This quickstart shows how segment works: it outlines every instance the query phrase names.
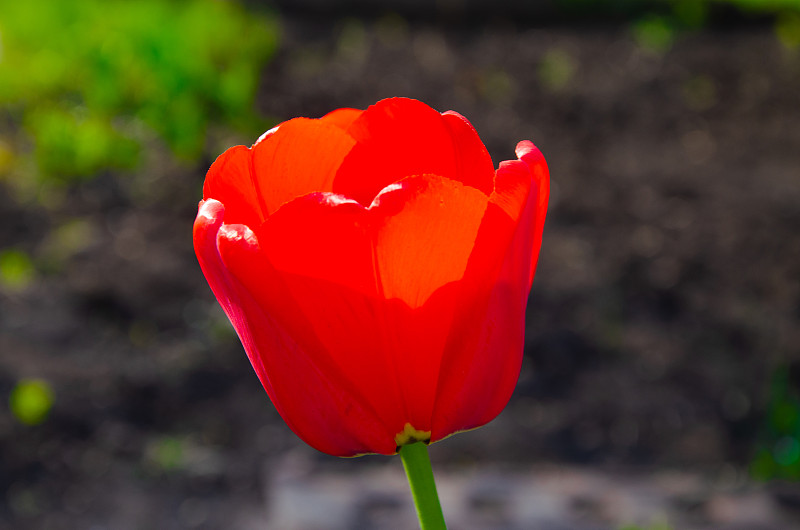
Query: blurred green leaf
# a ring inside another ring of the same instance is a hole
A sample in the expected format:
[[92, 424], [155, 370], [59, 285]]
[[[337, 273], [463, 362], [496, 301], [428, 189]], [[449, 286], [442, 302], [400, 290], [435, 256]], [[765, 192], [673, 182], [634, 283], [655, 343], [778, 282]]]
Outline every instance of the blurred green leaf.
[[794, 436], [784, 436], [776, 442], [773, 452], [777, 463], [781, 466], [788, 467], [797, 464], [800, 459], [800, 443]]
[[727, 2], [735, 5], [740, 8], [750, 11], [779, 13], [789, 10], [800, 10], [800, 0], [727, 0]]
[[83, 109], [75, 109], [71, 112], [58, 108], [50, 108], [44, 106], [28, 111], [25, 122], [26, 127], [36, 139], [35, 156], [41, 170], [53, 179], [70, 180], [75, 177], [88, 177], [103, 169], [121, 169], [133, 167], [137, 160], [139, 147], [135, 141], [125, 136], [115, 129], [108, 118], [89, 114]]
[[26, 288], [33, 282], [35, 275], [35, 270], [31, 259], [25, 252], [15, 249], [7, 249], [0, 252], [0, 286], [4, 287], [11, 290], [21, 290]]
[[248, 12], [236, 1], [198, 0], [137, 0], [83, 0], [79, 3], [54, 0], [0, 3], [0, 103], [21, 119], [33, 140], [38, 167], [45, 179], [68, 180], [79, 175], [91, 176], [105, 169], [131, 168], [137, 161], [140, 148], [154, 136], [160, 137], [178, 156], [192, 160], [203, 152], [208, 124], [213, 123], [231, 127], [256, 126], [242, 133], [256, 135], [266, 124], [261, 120], [241, 120], [241, 114], [255, 115], [252, 108], [261, 67], [276, 49], [278, 30], [273, 18], [260, 12]]
[[31, 426], [42, 423], [48, 415], [52, 407], [54, 400], [54, 394], [50, 386], [46, 381], [38, 379], [26, 379], [19, 381], [11, 393], [9, 403], [12, 414], [23, 424]]
[[539, 66], [538, 74], [541, 83], [551, 91], [560, 91], [571, 81], [577, 68], [575, 61], [569, 53], [561, 49], [552, 49], [546, 52]]
[[664, 13], [671, 7], [677, 18], [684, 22], [701, 22], [705, 17], [700, 18], [701, 13], [708, 13], [709, 8], [715, 5], [727, 5], [732, 6], [745, 13], [778, 13], [788, 11], [800, 11], [800, 0], [552, 0], [564, 12], [572, 14], [581, 14], [602, 12], [610, 15], [631, 17], [640, 16], [645, 12], [658, 13]]
[[708, 3], [704, 0], [674, 0], [672, 8], [674, 16], [681, 25], [688, 28], [699, 28], [703, 26], [706, 20], [708, 13]]
[[96, 236], [94, 232], [94, 227], [88, 219], [78, 218], [64, 221], [52, 229], [46, 238], [42, 241], [37, 254], [37, 264], [40, 271], [46, 274], [59, 272], [66, 261], [76, 254], [90, 246]]
[[14, 161], [14, 153], [10, 145], [1, 138], [0, 139], [0, 177], [1, 177], [8, 172]]
[[149, 446], [147, 452], [147, 461], [159, 471], [172, 471], [183, 467], [185, 458], [185, 443], [182, 439], [170, 436], [164, 436], [153, 441]]
[[635, 41], [642, 48], [649, 51], [661, 54], [669, 50], [672, 45], [674, 38], [674, 28], [672, 22], [666, 17], [655, 15], [651, 15], [635, 23], [632, 28]]
[[770, 387], [770, 400], [767, 406], [766, 416], [760, 443], [750, 467], [753, 476], [762, 480], [777, 479], [800, 480], [800, 391], [787, 366], [780, 366], [773, 375]]
[[800, 14], [787, 12], [778, 16], [775, 27], [775, 34], [783, 46], [790, 50], [795, 50], [800, 48]]

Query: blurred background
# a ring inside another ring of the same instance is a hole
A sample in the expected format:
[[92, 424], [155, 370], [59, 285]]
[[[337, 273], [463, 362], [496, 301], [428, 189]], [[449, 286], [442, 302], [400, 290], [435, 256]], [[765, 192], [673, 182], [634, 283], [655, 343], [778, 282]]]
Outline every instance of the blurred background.
[[508, 408], [490, 426], [430, 446], [446, 516], [453, 529], [780, 529], [800, 526], [800, 235], [800, 6], [796, 0], [489, 0], [277, 1], [269, 5], [231, 0], [48, 1], [0, 2], [0, 397], [0, 529], [292, 529], [413, 528], [416, 522], [399, 459], [375, 456], [343, 461], [312, 451], [291, 433], [273, 409], [195, 262], [190, 233], [206, 169], [231, 144], [251, 144], [265, 129], [294, 116], [318, 117], [337, 107], [365, 107], [381, 98], [401, 95], [420, 99], [441, 111], [455, 109], [472, 121], [498, 165], [521, 139], [532, 139], [548, 157], [553, 187], [540, 264], [529, 305], [524, 367]]

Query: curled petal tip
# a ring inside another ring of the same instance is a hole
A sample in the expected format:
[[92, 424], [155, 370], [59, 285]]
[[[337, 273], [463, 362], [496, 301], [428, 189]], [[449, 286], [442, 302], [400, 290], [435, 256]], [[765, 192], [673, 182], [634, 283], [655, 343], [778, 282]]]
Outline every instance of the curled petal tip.
[[450, 110], [443, 112], [442, 115], [451, 115], [455, 116], [468, 123], [470, 123], [464, 116], [457, 112], [453, 110]]
[[527, 140], [523, 140], [518, 143], [515, 149], [515, 153], [520, 160], [527, 156], [542, 156], [540, 151], [531, 141]]
[[257, 239], [255, 233], [248, 227], [246, 225], [238, 224], [227, 225], [223, 224], [220, 228], [218, 234], [218, 239], [226, 239], [232, 242], [237, 242], [242, 241], [250, 245], [257, 245]]
[[222, 224], [225, 210], [224, 205], [219, 201], [212, 199], [205, 199], [198, 204], [198, 212], [193, 225], [193, 231], [196, 250], [198, 254], [204, 252], [203, 248], [206, 244], [213, 240], [214, 235]]
[[223, 204], [219, 201], [214, 199], [206, 199], [201, 201], [198, 206], [198, 212], [197, 216], [198, 218], [202, 217], [211, 220], [215, 220], [222, 217], [225, 209]]
[[528, 165], [534, 175], [535, 180], [543, 182], [548, 181], [548, 170], [545, 158], [541, 151], [531, 142], [527, 140], [523, 140], [517, 144], [515, 151], [519, 159]]

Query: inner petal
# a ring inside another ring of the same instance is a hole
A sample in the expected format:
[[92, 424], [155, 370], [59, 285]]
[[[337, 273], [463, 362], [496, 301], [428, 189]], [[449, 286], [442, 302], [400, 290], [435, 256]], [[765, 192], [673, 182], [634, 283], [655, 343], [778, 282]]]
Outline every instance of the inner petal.
[[297, 118], [281, 124], [276, 132], [253, 147], [253, 168], [256, 178], [256, 185], [264, 200], [265, 216], [269, 216], [285, 203], [309, 193], [332, 191], [334, 178], [339, 167], [355, 144], [355, 140], [339, 126], [322, 120], [303, 118]]
[[456, 179], [457, 172], [453, 144], [449, 130], [445, 124], [440, 113], [421, 102], [402, 98], [394, 98], [380, 101], [363, 112], [348, 128], [348, 133], [358, 142], [338, 170], [334, 184], [333, 191], [355, 199], [365, 206], [370, 204], [378, 193], [388, 185], [408, 176], [430, 173]]
[[495, 171], [491, 157], [474, 128], [468, 120], [454, 111], [448, 111], [442, 114], [442, 118], [449, 130], [455, 151], [455, 161], [457, 168], [457, 177], [460, 182], [479, 189], [488, 195], [492, 194]]
[[320, 120], [337, 126], [346, 131], [350, 126], [363, 112], [362, 110], [350, 108], [341, 108], [330, 112], [322, 117]]
[[464, 274], [488, 201], [487, 196], [478, 190], [455, 181], [435, 175], [424, 175], [408, 178], [388, 188], [377, 197], [370, 211], [377, 218], [378, 230], [375, 243], [376, 263], [384, 297], [388, 299], [400, 299], [413, 309], [422, 306], [435, 291], [450, 282], [459, 280]]

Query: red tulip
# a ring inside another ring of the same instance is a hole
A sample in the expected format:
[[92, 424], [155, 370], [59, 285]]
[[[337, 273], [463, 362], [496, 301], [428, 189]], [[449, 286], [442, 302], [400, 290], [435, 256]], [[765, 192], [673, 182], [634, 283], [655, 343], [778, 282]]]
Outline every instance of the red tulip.
[[548, 199], [549, 173], [541, 152], [528, 140], [518, 143], [517, 160], [502, 162], [496, 172], [488, 153], [471, 124], [456, 112], [440, 113], [413, 99], [386, 99], [365, 110], [339, 109], [319, 119], [294, 118], [265, 133], [252, 148], [237, 145], [220, 156], [208, 171], [194, 229], [194, 248], [205, 276], [237, 332], [253, 366], [279, 413], [298, 436], [318, 450], [341, 457], [367, 453], [395, 454], [399, 445], [416, 441], [437, 441], [455, 432], [475, 428], [492, 420], [508, 402], [519, 374], [523, 347], [525, 307], [537, 260]]

